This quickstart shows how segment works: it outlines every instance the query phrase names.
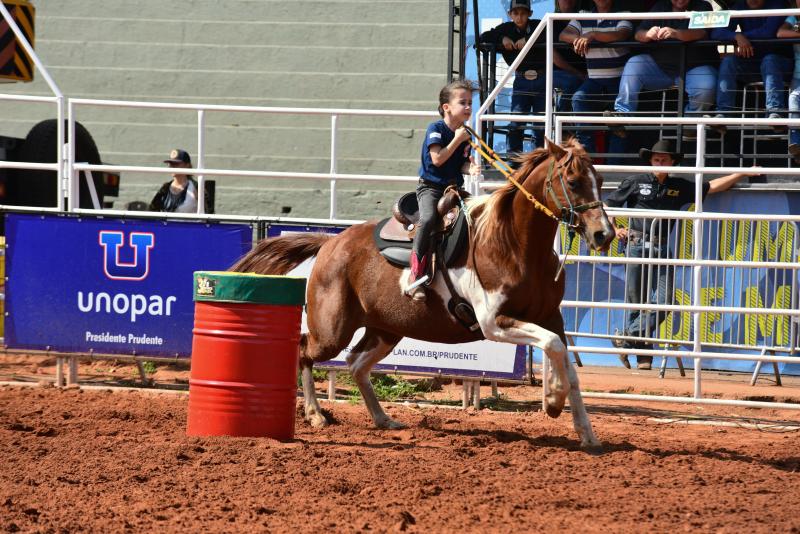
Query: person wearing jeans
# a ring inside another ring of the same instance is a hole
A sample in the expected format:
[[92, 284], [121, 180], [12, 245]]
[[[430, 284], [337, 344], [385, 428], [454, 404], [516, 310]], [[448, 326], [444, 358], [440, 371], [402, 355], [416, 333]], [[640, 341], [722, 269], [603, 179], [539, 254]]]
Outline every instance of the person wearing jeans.
[[[632, 57], [625, 66], [620, 83], [619, 94], [614, 105], [616, 113], [625, 114], [637, 111], [640, 93], [645, 90], [663, 90], [680, 84], [680, 45], [662, 45], [661, 42], [674, 41], [690, 42], [708, 38], [706, 30], [688, 28], [689, 18], [683, 17], [664, 20], [644, 20], [639, 24], [635, 37], [637, 41], [655, 45], [645, 53]], [[687, 50], [686, 63], [685, 90], [688, 96], [685, 112], [690, 113], [709, 109], [714, 103], [717, 81], [717, 66], [719, 60], [716, 47], [691, 47]], [[652, 7], [651, 12], [713, 11], [712, 7], [706, 0], [660, 0]]]
[[[790, 118], [800, 118], [800, 44], [793, 44], [794, 56], [794, 69], [788, 101], [788, 105], [790, 113]], [[800, 38], [800, 25], [796, 16], [789, 16], [780, 28], [777, 33], [778, 38]], [[790, 127], [789, 131], [790, 143], [788, 151], [796, 164], [800, 165], [800, 128], [794, 127]], [[796, 7], [800, 8], [800, 0], [795, 0]]]
[[[615, 103], [615, 111], [622, 113], [631, 113], [638, 109], [639, 94], [644, 90], [662, 90], [677, 86], [679, 81], [679, 76], [671, 72], [667, 73], [650, 54], [641, 54], [631, 58], [626, 65], [620, 83], [619, 94]], [[717, 69], [711, 65], [700, 65], [686, 71], [685, 89], [689, 99], [684, 109], [686, 113], [702, 111], [711, 108], [714, 103], [717, 81]]]
[[[780, 118], [785, 105], [784, 88], [784, 80], [792, 70], [791, 49], [781, 44], [763, 44], [753, 45], [749, 39], [768, 39], [776, 37], [778, 29], [785, 21], [783, 16], [771, 17], [748, 17], [732, 19], [728, 27], [718, 28], [712, 32], [712, 39], [734, 41], [736, 45], [735, 55], [723, 58], [720, 68], [716, 102], [719, 116], [725, 116], [725, 113], [736, 109], [737, 80], [748, 82], [762, 80], [764, 85], [767, 114], [769, 118]], [[740, 0], [734, 5], [733, 10], [780, 9], [785, 7], [783, 0]], [[736, 31], [737, 24], [742, 31]]]
[[[627, 265], [625, 273], [626, 295], [624, 300], [628, 303], [646, 304], [651, 302], [658, 305], [672, 304], [672, 282], [674, 274], [674, 267], [669, 265], [658, 265], [634, 263]], [[667, 238], [660, 240], [658, 235], [652, 236], [629, 229], [627, 258], [649, 258], [666, 259], [670, 257]], [[647, 337], [660, 338], [658, 328], [669, 312], [661, 311], [636, 310], [628, 311], [627, 325], [624, 330], [627, 336]], [[653, 349], [653, 344], [643, 341], [629, 341], [620, 345], [629, 348]], [[652, 366], [652, 356], [637, 356], [637, 366], [645, 370]], [[628, 361], [625, 355], [623, 365]]]
[[[695, 183], [663, 172], [651, 172], [631, 176], [624, 179], [616, 190], [603, 199], [606, 206], [650, 210], [678, 210], [683, 206], [695, 200]], [[661, 265], [645, 266], [635, 263], [626, 264], [626, 302], [647, 305], [655, 292], [655, 304], [672, 304], [671, 295], [673, 268]], [[654, 258], [669, 258], [668, 240], [675, 219], [663, 224], [651, 225], [653, 219], [631, 216], [629, 228], [621, 227], [616, 228], [617, 239], [628, 244], [628, 256], [632, 258], [649, 258], [651, 253]], [[658, 327], [666, 316], [666, 312], [657, 312], [633, 310], [627, 316], [622, 335], [626, 337], [659, 337]], [[661, 139], [650, 150], [642, 149], [639, 153], [643, 160], [653, 166], [677, 166], [682, 159], [682, 154], [676, 152], [672, 140]], [[726, 191], [748, 173], [735, 173], [702, 183], [702, 195]], [[617, 348], [638, 349], [653, 349], [653, 344], [648, 341], [631, 340], [618, 337], [611, 341]], [[637, 355], [638, 369], [649, 370], [652, 365], [652, 355]], [[624, 366], [630, 367], [627, 355], [619, 355]]]

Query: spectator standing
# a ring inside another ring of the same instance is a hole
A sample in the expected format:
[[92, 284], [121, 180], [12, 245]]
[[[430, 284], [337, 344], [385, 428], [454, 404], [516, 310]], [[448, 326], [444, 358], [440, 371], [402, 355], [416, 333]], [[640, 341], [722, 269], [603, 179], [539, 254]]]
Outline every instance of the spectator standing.
[[[618, 93], [620, 78], [629, 55], [629, 49], [624, 47], [593, 46], [593, 43], [609, 43], [628, 40], [632, 33], [632, 22], [624, 20], [576, 20], [571, 21], [559, 37], [562, 42], [572, 44], [575, 52], [586, 58], [588, 77], [578, 89], [573, 97], [573, 110], [580, 114], [596, 111], [601, 111], [604, 106], [614, 101]], [[613, 13], [613, 0], [594, 0], [594, 6], [590, 13]], [[595, 152], [595, 145], [592, 133], [582, 130], [578, 134], [578, 138], [588, 152]], [[615, 135], [612, 140], [616, 146], [610, 148], [610, 152], [624, 152], [623, 141]]]
[[[152, 200], [149, 206], [149, 211], [185, 213], [195, 213], [197, 209], [197, 199], [198, 191], [197, 184], [192, 176], [176, 171], [172, 176], [172, 180], [163, 184]], [[170, 168], [179, 169], [192, 167], [190, 155], [183, 149], [173, 149], [170, 154], [169, 159], [163, 160]], [[208, 195], [206, 195], [206, 213], [210, 212], [209, 208]]]
[[[794, 56], [794, 69], [788, 101], [788, 105], [790, 113], [790, 118], [800, 118], [800, 44], [793, 44]], [[797, 16], [789, 16], [779, 29], [777, 35], [780, 38], [800, 38], [800, 24]], [[796, 164], [800, 165], [800, 130], [796, 127], [791, 127], [789, 131], [790, 141], [788, 151]], [[796, 7], [800, 8], [800, 0], [795, 0]]]
[[[750, 81], [762, 80], [764, 84], [766, 109], [769, 118], [780, 118], [785, 105], [784, 90], [784, 80], [792, 70], [791, 49], [783, 44], [752, 44], [750, 39], [767, 39], [776, 37], [778, 29], [785, 21], [784, 16], [758, 17], [732, 18], [728, 27], [715, 29], [712, 33], [712, 38], [727, 41], [735, 41], [736, 48], [735, 54], [724, 58], [720, 66], [716, 104], [721, 116], [734, 109], [736, 102], [737, 80]], [[785, 0], [737, 0], [733, 10], [785, 9]], [[742, 31], [736, 31], [737, 24]]]
[[[546, 52], [545, 47], [533, 47], [517, 68], [512, 92], [511, 113], [543, 113], [545, 106], [546, 74], [545, 76]], [[511, 0], [509, 14], [510, 20], [480, 35], [480, 42], [496, 45], [509, 65], [514, 61], [539, 23], [539, 19], [529, 19], [532, 14], [529, 0]], [[522, 152], [524, 127], [520, 124], [516, 127], [512, 126], [508, 138], [508, 151], [518, 153]], [[582, 74], [565, 61], [558, 51], [554, 49], [553, 54], [554, 65], [562, 71], [554, 71], [554, 88], [563, 83], [555, 77], [555, 72], [566, 72], [578, 77]], [[537, 145], [537, 134], [534, 128], [534, 145]], [[544, 42], [543, 38], [538, 42]]]
[[[628, 177], [605, 200], [606, 206], [659, 210], [678, 210], [695, 199], [695, 186], [693, 182], [661, 172], [652, 172]], [[636, 263], [626, 265], [626, 303], [649, 304], [655, 287], [655, 304], [671, 304], [673, 268], [668, 266], [651, 267]], [[673, 224], [655, 224], [656, 230], [651, 234], [652, 219], [631, 217], [629, 228], [616, 228], [617, 238], [627, 243], [627, 257], [634, 258], [669, 258], [668, 237]], [[628, 314], [622, 335], [629, 337], [658, 337], [658, 327], [666, 316], [666, 312], [660, 311], [642, 313], [638, 310], [633, 310]], [[639, 153], [642, 159], [654, 166], [676, 166], [682, 159], [682, 155], [676, 152], [672, 141], [661, 139], [650, 149], [641, 149]], [[725, 191], [748, 174], [736, 173], [711, 180], [703, 184], [703, 195]], [[625, 340], [617, 338], [612, 343], [619, 348], [640, 349], [652, 349], [653, 345], [648, 342]], [[652, 365], [652, 356], [637, 355], [637, 368], [648, 370]], [[630, 368], [627, 355], [620, 355], [620, 359], [625, 366]], [[648, 275], [646, 268], [655, 270]]]
[[[633, 57], [626, 63], [620, 83], [619, 94], [614, 105], [616, 113], [627, 114], [637, 111], [640, 93], [644, 90], [663, 90], [679, 84], [680, 75], [680, 45], [663, 46], [661, 42], [690, 42], [708, 38], [707, 31], [702, 29], [688, 29], [689, 18], [683, 17], [666, 20], [643, 20], [637, 28], [635, 39], [641, 43], [655, 43], [647, 52]], [[685, 89], [688, 96], [688, 102], [685, 107], [685, 113], [699, 112], [708, 109], [714, 104], [717, 81], [718, 54], [714, 46], [689, 48], [686, 55]], [[650, 12], [714, 11], [712, 7], [706, 0], [658, 0]]]

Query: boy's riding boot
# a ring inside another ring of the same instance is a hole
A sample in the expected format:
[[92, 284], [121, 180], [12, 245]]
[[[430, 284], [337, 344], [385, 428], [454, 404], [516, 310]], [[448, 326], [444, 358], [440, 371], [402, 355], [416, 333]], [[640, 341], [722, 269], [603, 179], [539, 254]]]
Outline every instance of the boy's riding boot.
[[[410, 276], [409, 274], [408, 284], [411, 285], [418, 280], [427, 274], [428, 255], [423, 255], [420, 259], [414, 251], [411, 254]], [[423, 283], [413, 288], [406, 291], [406, 295], [417, 301], [424, 301], [426, 297]]]

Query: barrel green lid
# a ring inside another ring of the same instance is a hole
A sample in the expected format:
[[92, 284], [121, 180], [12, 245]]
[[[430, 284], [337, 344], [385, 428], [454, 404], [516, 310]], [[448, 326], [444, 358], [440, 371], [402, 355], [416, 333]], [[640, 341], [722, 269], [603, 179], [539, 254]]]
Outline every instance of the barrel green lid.
[[199, 271], [194, 273], [194, 286], [193, 293], [195, 301], [238, 302], [273, 305], [303, 305], [305, 301], [306, 277], [263, 275], [247, 273], [216, 271]]

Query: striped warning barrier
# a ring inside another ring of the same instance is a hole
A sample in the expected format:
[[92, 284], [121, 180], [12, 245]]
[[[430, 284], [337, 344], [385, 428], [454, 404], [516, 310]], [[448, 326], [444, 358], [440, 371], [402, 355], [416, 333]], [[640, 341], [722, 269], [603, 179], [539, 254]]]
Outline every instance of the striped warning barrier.
[[[33, 80], [33, 62], [24, 49], [18, 42], [16, 37], [9, 27], [8, 23], [3, 18], [0, 22], [0, 79], [4, 79], [29, 82]], [[26, 0], [3, 0], [4, 4], [8, 9], [17, 24], [32, 46], [34, 45], [34, 30], [35, 8]]]

